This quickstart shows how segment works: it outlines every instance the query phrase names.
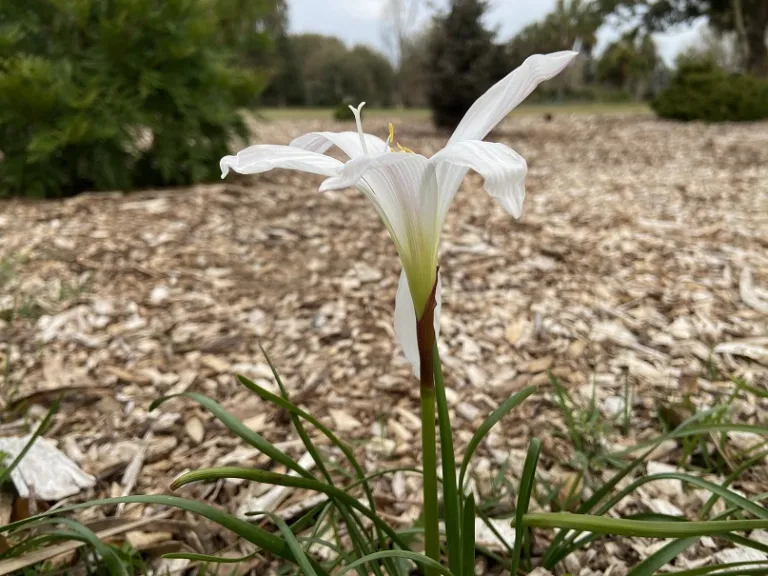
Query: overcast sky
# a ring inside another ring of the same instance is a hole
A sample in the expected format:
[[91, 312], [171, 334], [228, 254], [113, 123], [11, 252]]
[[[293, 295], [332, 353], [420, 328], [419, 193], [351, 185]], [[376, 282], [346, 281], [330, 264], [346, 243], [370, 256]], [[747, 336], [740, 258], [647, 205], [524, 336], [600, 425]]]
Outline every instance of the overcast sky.
[[[290, 30], [297, 33], [314, 32], [340, 37], [348, 44], [367, 44], [386, 52], [386, 45], [382, 37], [380, 17], [385, 0], [287, 0], [289, 5]], [[524, 26], [543, 17], [554, 5], [556, 0], [491, 0], [492, 8], [488, 16], [487, 25], [498, 28], [500, 41], [508, 39]], [[678, 51], [691, 43], [698, 33], [692, 27], [654, 36], [660, 51], [667, 62], [671, 63]], [[599, 34], [602, 45], [615, 39], [617, 35], [616, 30], [604, 29]], [[429, 8], [422, 8], [418, 17], [419, 23], [423, 24], [431, 12]], [[447, 6], [448, 0], [431, 0], [432, 5]], [[429, 5], [430, 0], [420, 0], [423, 6]]]

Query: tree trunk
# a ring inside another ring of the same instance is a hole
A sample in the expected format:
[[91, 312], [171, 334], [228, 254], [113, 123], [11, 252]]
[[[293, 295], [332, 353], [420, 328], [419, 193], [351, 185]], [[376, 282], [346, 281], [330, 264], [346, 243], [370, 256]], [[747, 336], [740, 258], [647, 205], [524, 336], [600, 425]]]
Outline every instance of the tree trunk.
[[732, 4], [734, 24], [736, 35], [736, 40], [737, 62], [743, 67], [746, 63], [747, 57], [750, 51], [747, 41], [747, 35], [742, 7], [742, 0], [733, 0]]
[[758, 76], [768, 76], [768, 47], [766, 44], [766, 34], [768, 30], [768, 2], [765, 0], [759, 0], [752, 3], [751, 9], [744, 19], [745, 30], [746, 34], [746, 42], [748, 50], [746, 65], [747, 71]]
[[768, 49], [765, 42], [765, 28], [753, 34], [748, 34], [747, 37], [749, 52], [747, 60], [747, 70], [751, 73], [760, 76], [768, 76]]

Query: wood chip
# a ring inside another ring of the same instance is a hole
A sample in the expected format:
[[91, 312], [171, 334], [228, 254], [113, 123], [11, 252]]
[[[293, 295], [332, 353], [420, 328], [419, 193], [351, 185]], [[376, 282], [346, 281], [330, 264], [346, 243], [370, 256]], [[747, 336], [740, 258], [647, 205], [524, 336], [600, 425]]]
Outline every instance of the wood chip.
[[350, 415], [347, 411], [340, 409], [331, 409], [329, 412], [333, 421], [336, 430], [342, 432], [359, 429], [363, 425], [360, 421]]
[[188, 435], [192, 440], [195, 445], [201, 444], [203, 442], [205, 435], [205, 429], [201, 420], [195, 416], [186, 421], [185, 425], [185, 429]]
[[[56, 447], [55, 443], [45, 438], [37, 438], [32, 446], [11, 473], [11, 479], [19, 495], [27, 499], [33, 491], [35, 497], [47, 501], [57, 501], [80, 492], [95, 485], [95, 478], [82, 470]], [[9, 464], [23, 449], [32, 436], [0, 438], [0, 454], [5, 454], [5, 464]]]

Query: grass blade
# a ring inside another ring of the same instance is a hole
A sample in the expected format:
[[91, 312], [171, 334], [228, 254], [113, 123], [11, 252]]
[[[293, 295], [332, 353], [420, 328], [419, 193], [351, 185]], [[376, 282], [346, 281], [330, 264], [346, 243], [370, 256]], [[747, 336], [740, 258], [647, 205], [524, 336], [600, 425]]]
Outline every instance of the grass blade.
[[[702, 429], [698, 423], [716, 414], [719, 408], [715, 407], [695, 413], [684, 421], [674, 430], [658, 436], [642, 444], [646, 449], [643, 453], [617, 472], [612, 478], [600, 486], [590, 498], [577, 508], [576, 513], [582, 514], [593, 513], [597, 515], [603, 514], [619, 501], [615, 498], [595, 512], [595, 507], [599, 505], [621, 481], [644, 462], [657, 446], [668, 439], [685, 437], [691, 430], [695, 430], [690, 435], [700, 434]], [[553, 539], [542, 559], [541, 566], [550, 570], [573, 550], [571, 544], [580, 536], [578, 532], [573, 533], [567, 530], [561, 530]], [[611, 455], [615, 457], [627, 455], [635, 451], [641, 445], [638, 445]]]
[[[237, 379], [245, 386], [262, 399], [286, 410], [291, 414], [299, 417], [313, 425], [331, 441], [334, 445], [340, 449], [353, 468], [365, 492], [372, 510], [375, 509], [374, 499], [363, 470], [349, 446], [340, 439], [326, 426], [313, 416], [292, 403], [288, 399], [274, 394], [239, 374]], [[285, 389], [279, 375], [266, 354], [262, 349], [274, 376], [284, 394]]]
[[192, 399], [208, 410], [232, 432], [252, 446], [271, 458], [304, 477], [314, 479], [314, 475], [304, 468], [282, 451], [275, 447], [260, 435], [249, 428], [215, 401], [203, 395], [191, 391], [178, 394], [167, 396], [154, 401], [150, 406], [150, 412], [172, 398], [181, 397]]
[[[303, 415], [309, 416], [312, 421], [306, 420], [322, 431], [347, 457], [360, 479], [371, 509], [375, 514], [375, 502], [369, 485], [362, 471], [351, 450], [333, 433], [310, 415], [302, 411], [288, 399], [287, 391], [278, 372], [272, 363], [266, 351], [261, 347], [262, 352], [280, 389], [282, 396], [278, 396], [259, 386], [245, 377], [238, 375], [238, 380], [247, 388], [264, 400], [284, 409], [289, 413], [293, 425], [306, 448], [320, 469], [328, 484], [334, 483], [320, 455], [301, 421]], [[369, 552], [363, 540], [359, 538], [359, 531], [352, 525], [355, 518], [345, 506], [341, 505], [338, 509], [350, 531], [350, 535], [355, 541], [357, 546], [361, 546], [364, 553]], [[381, 547], [384, 547], [384, 537], [379, 527], [375, 526], [376, 533]], [[374, 567], [377, 576], [382, 576], [378, 567]], [[389, 569], [393, 574], [394, 566], [390, 565]]]
[[285, 521], [275, 514], [268, 512], [262, 512], [266, 515], [275, 523], [286, 542], [304, 576], [318, 576], [303, 548]]
[[541, 448], [541, 441], [537, 438], [533, 438], [530, 442], [520, 482], [520, 486], [515, 513], [515, 538], [511, 563], [510, 574], [516, 575], [520, 566], [521, 556], [523, 543], [528, 527], [525, 517], [527, 513], [531, 496], [532, 495], [537, 465]]
[[297, 539], [301, 542], [306, 543], [312, 545], [317, 545], [325, 547], [331, 550], [335, 553], [349, 562], [350, 560], [343, 549], [330, 542], [321, 538], [305, 536], [305, 537], [298, 536]]
[[[730, 423], [705, 423], [707, 424], [694, 425], [683, 428], [682, 426], [674, 431], [663, 436], [663, 440], [670, 439], [680, 439], [692, 436], [704, 435], [714, 433], [725, 433], [731, 431], [743, 432], [763, 436], [768, 436], [768, 427], [757, 425]], [[611, 457], [618, 457], [625, 456], [642, 449], [659, 444], [659, 438], [642, 442], [628, 448], [610, 454]]]
[[504, 416], [521, 403], [537, 389], [533, 385], [520, 390], [505, 401], [495, 410], [489, 415], [474, 434], [467, 447], [460, 470], [458, 487], [460, 492], [463, 493], [464, 487], [464, 480], [469, 463], [475, 451], [483, 439], [495, 424], [499, 422]]
[[[337, 501], [336, 506], [339, 513], [343, 518], [348, 530], [349, 535], [355, 549], [361, 557], [370, 554], [373, 550], [372, 544], [363, 524], [359, 517], [352, 511], [343, 504]], [[373, 564], [372, 568], [375, 576], [383, 576], [380, 568], [378, 564]], [[367, 576], [361, 565], [358, 570], [360, 576]], [[374, 524], [376, 527], [378, 533], [378, 526]], [[372, 514], [377, 515], [372, 510]]]
[[697, 537], [691, 537], [673, 541], [663, 547], [632, 568], [625, 576], [652, 576], [657, 573], [660, 569], [671, 561], [688, 548], [696, 543], [700, 539]]
[[455, 576], [449, 569], [444, 567], [439, 563], [431, 559], [424, 555], [409, 551], [401, 550], [388, 550], [374, 553], [357, 560], [340, 571], [337, 576], [342, 576], [352, 569], [370, 562], [386, 558], [400, 558], [410, 560], [418, 564], [431, 569], [444, 576]]
[[[651, 448], [620, 470], [606, 482], [600, 486], [590, 498], [577, 508], [576, 512], [583, 514], [590, 512], [596, 506], [627, 476], [635, 469], [641, 465], [654, 448]], [[553, 539], [542, 558], [542, 566], [546, 569], [550, 570], [561, 560], [570, 553], [569, 546], [578, 537], [578, 533], [572, 534], [565, 530], [561, 530]]]
[[69, 518], [56, 518], [55, 522], [67, 526], [74, 537], [80, 539], [90, 545], [97, 554], [101, 557], [109, 572], [113, 576], [128, 576], [128, 573], [122, 561], [113, 548], [99, 539], [95, 533], [83, 525]]
[[[462, 550], [466, 550], [462, 545], [462, 538], [467, 538], [460, 533], [461, 517], [459, 494], [456, 477], [456, 467], [451, 424], [448, 405], [446, 399], [444, 379], [436, 341], [433, 348], [434, 378], [440, 443], [443, 484], [443, 493], [445, 512], [444, 519], [445, 523], [448, 559], [450, 569], [458, 575], [462, 570]], [[474, 524], [472, 524], [473, 558], [474, 560]]]
[[171, 553], [165, 554], [161, 557], [168, 559], [184, 559], [196, 562], [219, 564], [237, 564], [251, 560], [258, 555], [258, 551], [242, 557], [226, 557], [196, 553]]
[[377, 515], [343, 490], [321, 482], [315, 479], [309, 479], [255, 469], [228, 467], [220, 467], [189, 472], [179, 477], [172, 483], [171, 488], [176, 489], [184, 485], [195, 482], [216, 479], [237, 478], [274, 485], [279, 485], [306, 489], [323, 493], [357, 510], [374, 522], [398, 546], [404, 549], [408, 548], [396, 532]]
[[751, 513], [759, 518], [768, 519], [768, 509], [719, 485], [695, 476], [683, 473], [671, 472], [642, 476], [634, 481], [609, 500], [595, 512], [597, 516], [605, 513], [623, 498], [645, 484], [659, 480], [675, 479], [707, 490], [717, 495], [735, 506]]
[[[196, 501], [173, 496], [159, 495], [137, 495], [95, 500], [83, 503], [66, 506], [11, 523], [0, 527], [0, 533], [18, 529], [38, 521], [43, 518], [90, 507], [133, 503], [148, 504], [178, 508], [206, 518], [225, 528], [263, 549], [268, 551], [281, 558], [294, 562], [293, 554], [285, 541], [281, 538], [259, 527], [209, 505]], [[319, 576], [327, 576], [327, 572], [317, 564], [313, 565]]]
[[470, 493], [466, 500], [462, 517], [463, 521], [463, 525], [461, 533], [462, 544], [461, 563], [462, 561], [461, 572], [462, 576], [474, 576], [475, 570], [475, 504], [474, 495]]
[[[722, 483], [722, 487], [726, 488], [729, 486], [747, 470], [764, 459], [768, 454], [768, 450], [764, 450], [745, 461], [731, 472]], [[707, 501], [699, 514], [699, 518], [703, 519], [709, 514], [719, 498], [715, 493]]]
[[[712, 565], [674, 572], [672, 576], [704, 576], [718, 573], [729, 574], [732, 576], [743, 576], [764, 574], [768, 573], [768, 561], [761, 560], [755, 561], [746, 561]], [[752, 566], [765, 566], [758, 571], [744, 570], [734, 571], [734, 568], [744, 568]]]
[[[26, 444], [13, 461], [5, 468], [0, 467], [0, 488], [7, 481], [13, 471], [26, 455], [33, 445], [36, 440], [40, 436], [46, 431], [59, 407], [61, 399], [59, 396], [53, 403], [47, 414], [35, 430]], [[0, 459], [0, 464], [3, 462]]]
[[571, 529], [602, 534], [655, 538], [681, 538], [722, 535], [733, 532], [768, 528], [768, 519], [704, 521], [657, 521], [618, 519], [607, 517], [558, 512], [559, 513], [535, 513], [525, 514], [522, 520], [526, 527]]
[[506, 539], [498, 530], [495, 526], [485, 514], [478, 508], [476, 508], [476, 514], [479, 516], [486, 526], [494, 535], [501, 544], [506, 548], [508, 553], [511, 557], [514, 553], [514, 549], [509, 544]]
[[62, 535], [49, 532], [40, 535], [28, 537], [18, 542], [0, 554], [0, 575], [2, 571], [3, 560], [10, 558], [17, 558], [32, 550], [43, 548], [46, 545], [51, 545], [61, 541], [69, 539], [69, 535]]
[[[33, 549], [43, 550], [42, 544], [52, 545], [61, 542], [80, 542], [91, 547], [96, 554], [101, 557], [107, 570], [111, 576], [128, 576], [124, 563], [116, 552], [115, 548], [107, 544], [94, 532], [82, 524], [67, 518], [43, 518], [30, 525], [29, 529], [36, 529], [47, 525], [66, 526], [67, 530], [45, 530], [41, 535], [28, 538], [20, 542], [0, 558], [7, 556], [27, 560], [26, 565], [40, 564], [55, 556], [46, 555], [36, 559], [34, 553], [26, 554]], [[0, 561], [0, 574], [18, 573], [23, 567], [12, 560]]]
[[718, 536], [721, 538], [743, 547], [756, 550], [764, 554], [768, 554], [768, 545], [753, 539], [737, 534], [725, 534]]
[[[638, 488], [647, 483], [659, 480], [674, 479], [689, 483], [709, 491], [740, 509], [750, 512], [759, 518], [768, 519], [768, 509], [729, 490], [725, 487], [694, 476], [682, 473], [664, 473], [639, 477], [615, 495], [606, 501], [594, 511], [594, 516], [599, 517], [606, 513], [625, 497], [633, 492]], [[578, 536], [578, 532], [570, 534], [559, 540], [559, 546], [546, 555], [542, 564], [549, 569], [573, 551], [572, 545]]]
[[[263, 399], [285, 409], [290, 415], [291, 420], [304, 445], [312, 456], [329, 484], [334, 483], [319, 453], [316, 449], [300, 418], [302, 411], [289, 400], [287, 391], [277, 370], [262, 346], [261, 350], [280, 389], [282, 396], [277, 396], [242, 376], [237, 376], [241, 383]], [[345, 506], [336, 502], [337, 507], [348, 528], [349, 534], [354, 544], [364, 555], [370, 552], [365, 539], [354, 524], [359, 523], [359, 519]], [[370, 487], [364, 478], [363, 473], [351, 450], [328, 429], [322, 426], [329, 433], [325, 435], [345, 454], [362, 481], [363, 489], [367, 497], [371, 509], [375, 514], [375, 503]], [[379, 527], [374, 526], [380, 546], [384, 548], [384, 537]], [[378, 566], [374, 566], [375, 576], [383, 576]], [[388, 568], [391, 573], [396, 569], [391, 564]], [[364, 576], [361, 568], [360, 575]], [[363, 530], [362, 524], [359, 529]]]

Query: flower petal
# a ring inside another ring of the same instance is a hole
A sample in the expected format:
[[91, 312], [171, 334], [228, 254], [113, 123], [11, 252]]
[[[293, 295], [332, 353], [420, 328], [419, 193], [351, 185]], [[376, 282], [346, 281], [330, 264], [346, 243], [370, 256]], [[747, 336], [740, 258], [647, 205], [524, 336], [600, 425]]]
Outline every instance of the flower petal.
[[437, 180], [439, 184], [439, 195], [438, 218], [439, 226], [442, 228], [451, 204], [469, 168], [446, 162], [436, 163], [436, 168]]
[[504, 144], [479, 141], [464, 141], [449, 144], [433, 156], [430, 161], [437, 164], [446, 163], [466, 169], [471, 168], [485, 178], [484, 189], [500, 203], [503, 208], [515, 218], [521, 217], [525, 192], [524, 181], [527, 171], [526, 161], [516, 152]]
[[[330, 132], [314, 132], [306, 134], [295, 139], [290, 144], [291, 147], [295, 147], [314, 152], [324, 153], [333, 146], [335, 146], [342, 150], [349, 158], [354, 158], [365, 155], [359, 133], [349, 131], [340, 133]], [[367, 150], [372, 151], [383, 152], [389, 149], [385, 141], [374, 135], [368, 134], [364, 134]]]
[[[406, 359], [411, 363], [414, 375], [418, 378], [420, 377], [420, 360], [417, 337], [416, 315], [405, 271], [403, 270], [400, 277], [396, 298], [394, 321], [396, 337], [401, 346]], [[434, 312], [434, 327], [436, 339], [439, 339], [440, 324], [442, 281], [438, 271], [436, 292], [435, 294], [436, 304]]]
[[416, 154], [387, 152], [379, 154], [370, 154], [356, 157], [345, 163], [342, 171], [321, 183], [320, 191], [338, 190], [350, 187], [356, 186], [361, 179], [369, 177], [369, 173], [381, 168], [383, 172], [394, 171], [396, 165], [401, 164], [404, 169], [411, 172], [413, 176], [420, 175], [429, 165], [429, 161], [423, 156]]
[[538, 84], [557, 75], [574, 59], [578, 52], [563, 51], [544, 55], [531, 55], [517, 68], [493, 86], [471, 106], [448, 141], [452, 143], [467, 140], [481, 140], [536, 88]]
[[416, 311], [420, 314], [432, 289], [437, 263], [437, 253], [440, 231], [438, 218], [439, 194], [435, 169], [428, 159], [418, 154], [389, 152], [384, 154], [363, 156], [350, 160], [339, 174], [324, 181], [320, 187], [320, 191], [333, 190], [356, 186], [370, 199], [390, 233], [408, 277]]
[[252, 174], [264, 172], [277, 168], [291, 169], [328, 176], [336, 174], [342, 169], [343, 163], [338, 160], [325, 155], [288, 146], [268, 145], [255, 145], [238, 152], [236, 156], [229, 155], [222, 158], [220, 164], [223, 179], [231, 169], [241, 174]]

